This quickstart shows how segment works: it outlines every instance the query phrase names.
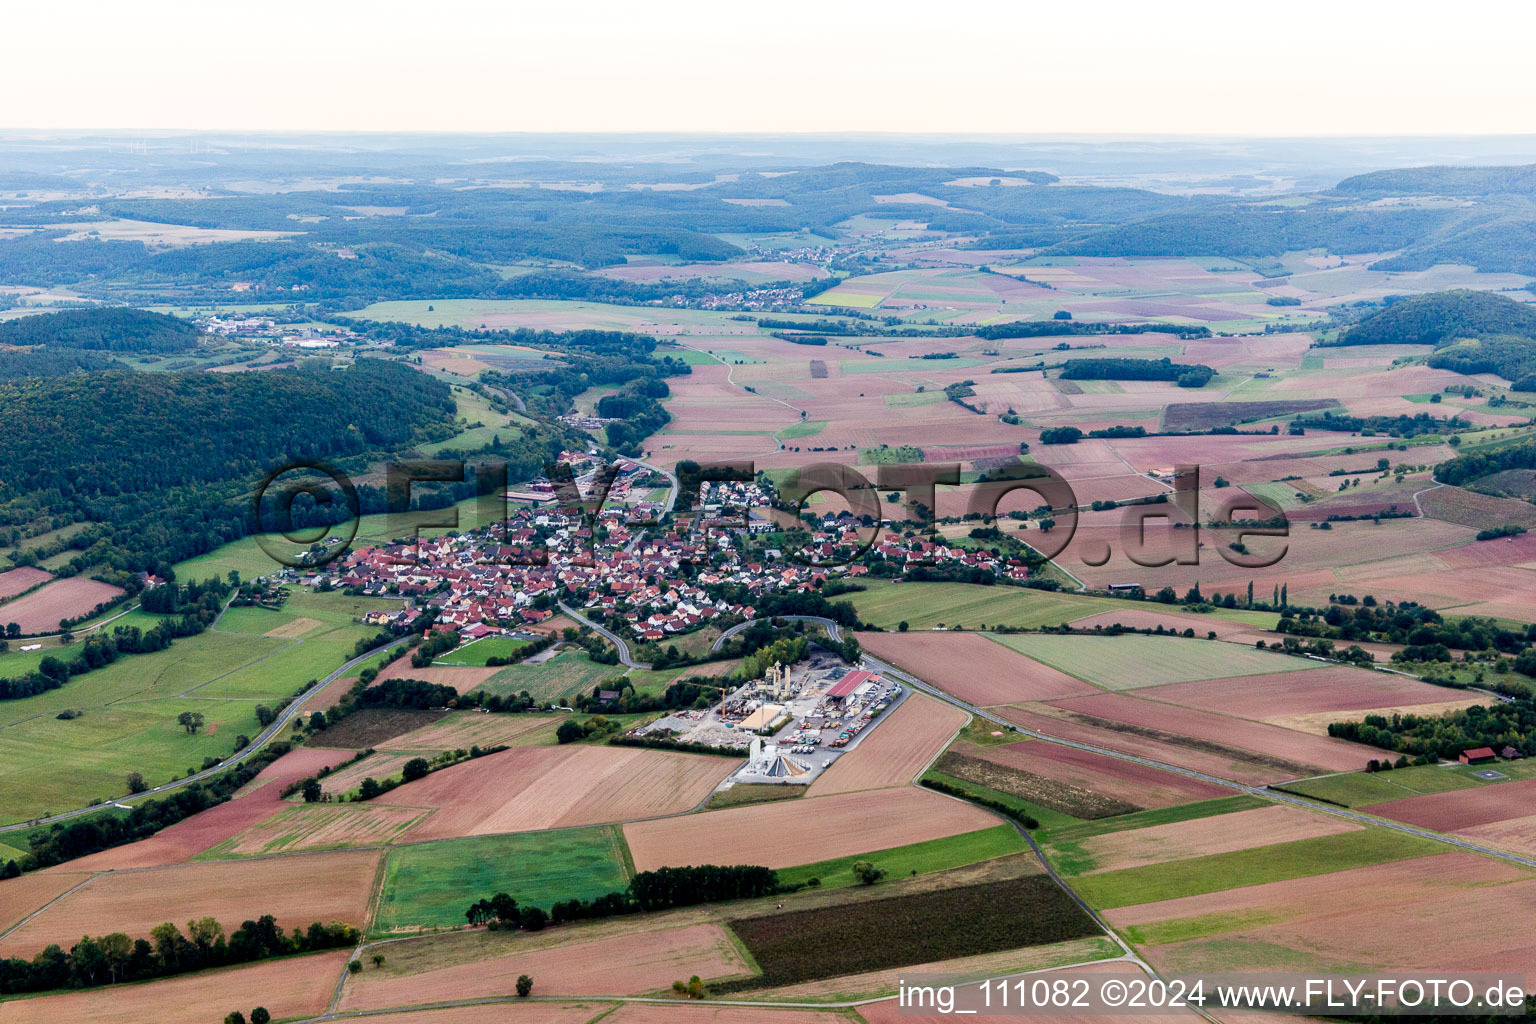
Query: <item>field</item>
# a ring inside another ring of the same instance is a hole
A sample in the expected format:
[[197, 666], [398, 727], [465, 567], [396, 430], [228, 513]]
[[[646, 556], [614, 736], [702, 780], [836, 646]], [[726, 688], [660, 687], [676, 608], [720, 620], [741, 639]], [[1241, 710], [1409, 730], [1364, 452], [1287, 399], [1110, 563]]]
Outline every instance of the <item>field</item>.
[[1301, 661], [1302, 671], [1161, 685], [1138, 693], [1145, 698], [1223, 714], [1282, 723], [1293, 716], [1326, 712], [1340, 712], [1446, 703], [1454, 698], [1458, 692], [1402, 676], [1341, 666], [1308, 669], [1307, 663]]
[[379, 799], [393, 805], [437, 810], [413, 835], [417, 839], [450, 838], [499, 832], [516, 832], [618, 821], [680, 813], [698, 805], [739, 762], [731, 758], [609, 746], [576, 745], [555, 747], [518, 747], [441, 770], [421, 780], [397, 788]]
[[1379, 829], [1364, 829], [1277, 844], [1079, 876], [1072, 883], [1078, 893], [1098, 908], [1115, 908], [1324, 873], [1432, 854], [1445, 849], [1433, 841]]
[[1375, 815], [1442, 832], [1454, 832], [1521, 817], [1530, 813], [1532, 795], [1536, 790], [1536, 779], [1521, 780], [1408, 798], [1369, 805], [1362, 808]]
[[489, 636], [473, 642], [438, 659], [435, 664], [450, 666], [485, 667], [489, 658], [513, 659], [530, 645], [528, 641], [502, 636]]
[[853, 863], [867, 859], [894, 879], [944, 870], [1024, 853], [1023, 864], [1038, 870], [1038, 864], [1028, 852], [1027, 844], [1012, 823], [976, 831], [885, 850], [875, 850], [779, 870], [781, 883], [794, 884], [818, 878], [821, 890], [861, 884], [852, 872]]
[[1382, 752], [1364, 745], [1157, 702], [1121, 693], [1112, 693], [1056, 701], [1051, 705], [1074, 717], [1085, 716], [1116, 729], [1155, 736], [1181, 736], [1212, 747], [1247, 753], [1252, 761], [1295, 775], [1322, 774], [1308, 766], [1337, 771], [1359, 769]]
[[[789, 911], [729, 921], [762, 971], [751, 987], [785, 985], [912, 964], [927, 963], [1020, 947], [1058, 942], [1098, 934], [1098, 927], [1053, 880], [1039, 875], [971, 886], [861, 901], [852, 905]], [[879, 942], [869, 941], [872, 933], [879, 935]]]
[[1117, 870], [1224, 853], [1358, 830], [1362, 827], [1335, 817], [1284, 806], [1274, 805], [1244, 811], [1094, 836], [1076, 844], [1074, 852], [1080, 874]]
[[[1433, 968], [1432, 963], [1457, 963], [1459, 971], [1511, 969], [1530, 955], [1531, 943], [1525, 936], [1490, 944], [1477, 935], [1477, 919], [1497, 912], [1497, 906], [1529, 897], [1533, 883], [1530, 871], [1458, 851], [1432, 854], [1362, 867], [1339, 865], [1337, 870], [1111, 910], [1107, 915], [1110, 923], [1127, 931], [1154, 964], [1164, 970], [1272, 970], [1280, 963], [1300, 969], [1331, 965], [1328, 969], [1404, 971]], [[1436, 929], [1442, 940], [1426, 946], [1418, 928], [1401, 926], [1410, 920]], [[1357, 941], [1363, 933], [1374, 937], [1367, 944]]]
[[512, 696], [527, 690], [538, 701], [554, 701], [578, 691], [589, 690], [598, 683], [624, 674], [624, 667], [599, 664], [590, 660], [584, 652], [573, 650], [560, 653], [550, 660], [537, 665], [520, 665], [503, 668], [476, 687], [491, 695]]
[[0, 934], [5, 933], [28, 915], [90, 878], [91, 872], [33, 872], [0, 883]]
[[31, 567], [21, 567], [0, 572], [0, 602], [12, 598], [50, 579], [52, 575], [45, 571]]
[[696, 974], [709, 979], [747, 973], [749, 967], [721, 925], [705, 923], [672, 927], [653, 927], [639, 942], [633, 934], [588, 939], [588, 929], [554, 930], [532, 937], [512, 932], [479, 932], [411, 939], [385, 947], [389, 959], [385, 966], [348, 977], [339, 1009], [350, 1011], [513, 994], [516, 978], [525, 973], [535, 977], [541, 995], [644, 994], [668, 989], [674, 979]]
[[926, 630], [939, 626], [981, 629], [988, 625], [1027, 628], [1058, 625], [1101, 611], [1138, 608], [1140, 603], [1087, 598], [1065, 593], [956, 583], [890, 583], [869, 580], [864, 591], [838, 597], [852, 604], [862, 619], [893, 631], [901, 621], [908, 621], [912, 630]]
[[324, 1012], [349, 954], [346, 950], [269, 961], [248, 966], [202, 972], [153, 982], [153, 986], [123, 985], [3, 1003], [5, 1024], [54, 1024], [65, 1020], [73, 1024], [204, 1024], [221, 1019], [234, 1007], [267, 1007], [274, 1020], [308, 1017]]
[[857, 636], [864, 650], [975, 706], [991, 706], [1093, 693], [1095, 688], [1059, 670], [1017, 654], [977, 633], [861, 633]]
[[934, 769], [948, 781], [957, 780], [1013, 797], [1076, 819], [1094, 819], [1124, 814], [1140, 809], [1140, 805], [1114, 798], [1087, 788], [1037, 775], [986, 757], [987, 751], [964, 744], [958, 744], [936, 762]]
[[484, 748], [501, 745], [521, 745], [553, 742], [555, 729], [564, 716], [532, 714], [485, 714], [470, 711], [450, 713], [438, 721], [397, 736], [377, 745], [384, 750], [441, 750], [466, 749], [476, 745]]
[[310, 850], [326, 850], [387, 844], [403, 837], [430, 812], [416, 809], [379, 806], [364, 804], [318, 804], [287, 807], [267, 819], [208, 851], [204, 858], [255, 856]]
[[0, 954], [31, 957], [53, 942], [68, 947], [83, 934], [122, 931], [135, 938], [148, 936], [152, 928], [167, 920], [178, 921], [213, 916], [230, 932], [246, 920], [271, 913], [284, 928], [305, 927], [317, 920], [363, 924], [379, 857], [378, 852], [343, 852], [291, 858], [181, 865], [139, 872], [102, 874], [0, 940]]
[[467, 904], [503, 890], [522, 904], [547, 908], [554, 902], [574, 898], [589, 899], [625, 888], [628, 882], [621, 839], [613, 826], [513, 835], [486, 836], [402, 847], [389, 853], [374, 929], [385, 934], [463, 925]]
[[[1228, 795], [1226, 789], [1171, 773], [1086, 751], [1041, 741], [1028, 741], [989, 747], [956, 746], [954, 751], [1075, 789], [1080, 789], [1120, 804], [1153, 808]], [[1062, 807], [1069, 815], [1089, 807], [1075, 802]], [[1094, 815], [1078, 814], [1081, 818]]]
[[1205, 640], [1136, 635], [1114, 637], [999, 634], [996, 641], [1027, 656], [1106, 689], [1121, 690], [1185, 681], [1295, 671], [1315, 667], [1305, 660]]
[[[757, 864], [776, 868], [827, 860], [973, 831], [997, 825], [997, 818], [968, 804], [915, 788], [892, 789], [763, 804], [674, 818], [627, 823], [623, 832], [637, 870], [698, 864]], [[804, 824], [818, 816], [827, 827], [808, 828]]]
[[85, 577], [71, 577], [52, 582], [25, 596], [7, 602], [0, 611], [7, 624], [15, 622], [24, 634], [56, 632], [62, 619], [78, 618], [91, 612], [96, 606], [124, 593], [120, 588]]
[[813, 797], [909, 784], [926, 764], [940, 753], [950, 739], [968, 720], [965, 712], [920, 694], [911, 694], [893, 711], [887, 712], [853, 749], [845, 753], [811, 785], [807, 795]]

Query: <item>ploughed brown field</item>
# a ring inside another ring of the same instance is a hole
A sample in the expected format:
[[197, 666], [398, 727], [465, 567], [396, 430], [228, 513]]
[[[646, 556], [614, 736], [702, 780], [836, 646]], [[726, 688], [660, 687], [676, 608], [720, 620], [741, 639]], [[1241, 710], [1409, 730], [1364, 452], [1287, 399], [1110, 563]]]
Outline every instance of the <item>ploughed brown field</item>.
[[975, 633], [882, 633], [858, 633], [860, 644], [871, 653], [974, 706], [982, 707], [1098, 693], [1098, 688], [1024, 656]]
[[922, 789], [903, 787], [755, 805], [624, 825], [624, 832], [637, 870], [704, 864], [753, 864], [781, 868], [941, 838], [997, 825], [998, 819], [975, 806]]
[[1018, 769], [1062, 783], [1083, 788], [1139, 807], [1156, 808], [1231, 795], [1231, 790], [1176, 774], [1091, 752], [1042, 741], [1029, 741], [995, 746], [966, 748], [966, 753], [1004, 766]]
[[1272, 726], [1143, 699], [1125, 694], [1099, 694], [1051, 702], [1053, 706], [1067, 711], [1166, 733], [1175, 734], [1252, 753], [1275, 762], [1282, 770], [1310, 766], [1337, 771], [1361, 770], [1369, 760], [1380, 757], [1382, 752], [1372, 747], [1340, 740], [1301, 733]]
[[553, 747], [520, 747], [459, 764], [400, 787], [379, 799], [390, 805], [437, 809], [434, 814], [412, 832], [414, 840], [536, 830], [628, 820], [680, 813], [696, 807], [740, 762], [733, 758], [611, 746], [569, 745]]
[[248, 1016], [251, 1009], [263, 1005], [275, 1020], [313, 1016], [324, 1012], [351, 951], [340, 951], [268, 961], [248, 966], [196, 973], [153, 982], [150, 986], [118, 985], [66, 994], [12, 1001], [0, 1006], [0, 1019], [7, 1024], [201, 1024], [222, 1020], [232, 1009], [239, 1008]]
[[265, 769], [230, 800], [184, 820], [140, 841], [103, 851], [68, 863], [68, 870], [118, 870], [182, 863], [277, 813], [285, 807], [281, 793], [290, 783], [315, 775], [321, 768], [348, 760], [353, 755], [352, 751], [299, 747]]
[[51, 574], [35, 567], [20, 567], [0, 573], [0, 600], [5, 600], [36, 586], [51, 578]]
[[147, 938], [155, 926], [169, 920], [182, 927], [191, 919], [214, 916], [229, 934], [246, 921], [271, 913], [285, 929], [304, 928], [316, 921], [364, 925], [380, 852], [360, 851], [242, 861], [195, 863], [158, 869], [105, 873], [59, 901], [0, 940], [0, 955], [30, 958], [54, 942], [67, 949], [83, 935], [122, 931], [132, 938]]
[[1395, 674], [1338, 666], [1314, 670], [1168, 684], [1139, 691], [1137, 697], [1250, 719], [1263, 720], [1317, 712], [1346, 711], [1445, 703], [1454, 699], [1459, 692]]
[[810, 786], [807, 795], [812, 797], [909, 784], [930, 760], [936, 757], [969, 717], [965, 711], [915, 692], [898, 707], [873, 724], [854, 749], [844, 754]]
[[[586, 1024], [600, 1014], [608, 1004], [596, 1003], [566, 1003], [520, 1002], [508, 1004], [499, 1004], [490, 1009], [484, 1006], [470, 1006], [440, 1009], [409, 1011], [361, 1019], [374, 1021], [378, 1024], [486, 1024], [489, 1020], [500, 1024]], [[613, 1020], [611, 1015], [604, 1020]]]
[[481, 687], [490, 677], [503, 670], [498, 667], [472, 667], [428, 666], [421, 668], [412, 667], [408, 658], [399, 658], [380, 673], [379, 681], [398, 678], [405, 679], [416, 679], [435, 684], [450, 686], [463, 695]]
[[1213, 631], [1220, 639], [1249, 630], [1254, 627], [1236, 622], [1203, 615], [1156, 610], [1130, 609], [1102, 612], [1071, 621], [1070, 625], [1079, 630], [1090, 630], [1100, 626], [1106, 629], [1116, 624], [1133, 629], [1155, 629], [1160, 625], [1166, 630], [1182, 631], [1193, 628], [1197, 637], [1204, 638]]
[[91, 877], [91, 873], [60, 870], [28, 873], [16, 878], [0, 882], [0, 933], [12, 928], [27, 916]]
[[78, 618], [91, 612], [95, 607], [124, 593], [120, 588], [85, 577], [71, 577], [48, 584], [35, 591], [6, 604], [0, 616], [7, 623], [16, 622], [24, 634], [55, 632], [64, 618]]
[[543, 995], [632, 995], [667, 989], [675, 978], [695, 975], [712, 978], [750, 973], [750, 968], [721, 924], [702, 923], [646, 931], [643, 936], [625, 933], [584, 940], [580, 929], [534, 937], [526, 933], [488, 932], [425, 938], [382, 948], [389, 958], [383, 969], [369, 969], [348, 978], [339, 1008], [343, 1011], [373, 1009], [514, 994], [517, 976], [528, 974], [535, 978], [536, 992]]
[[712, 1006], [705, 1004], [648, 1004], [630, 1003], [621, 1005], [614, 1013], [603, 1018], [603, 1024], [847, 1024], [848, 1018], [837, 1010], [822, 1011], [790, 1008], [781, 1009], [746, 1006]]
[[1536, 779], [1527, 779], [1421, 796], [1371, 805], [1361, 809], [1373, 814], [1425, 828], [1447, 832], [1487, 825], [1529, 815], [1536, 799]]

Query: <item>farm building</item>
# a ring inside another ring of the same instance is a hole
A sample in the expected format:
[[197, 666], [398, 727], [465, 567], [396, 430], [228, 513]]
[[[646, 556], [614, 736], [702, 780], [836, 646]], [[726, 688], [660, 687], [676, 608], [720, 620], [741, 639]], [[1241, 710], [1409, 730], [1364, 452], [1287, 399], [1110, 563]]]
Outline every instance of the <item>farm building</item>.
[[1471, 765], [1493, 762], [1497, 760], [1497, 756], [1491, 748], [1483, 747], [1463, 750], [1459, 756], [1460, 763]]

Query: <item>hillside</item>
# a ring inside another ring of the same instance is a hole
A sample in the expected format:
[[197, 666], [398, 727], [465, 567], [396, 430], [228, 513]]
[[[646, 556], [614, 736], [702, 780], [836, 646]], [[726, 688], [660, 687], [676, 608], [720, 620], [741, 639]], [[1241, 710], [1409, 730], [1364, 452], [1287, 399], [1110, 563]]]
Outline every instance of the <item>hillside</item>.
[[1440, 346], [1457, 339], [1496, 335], [1512, 335], [1530, 338], [1536, 337], [1536, 309], [1498, 294], [1466, 290], [1426, 293], [1397, 302], [1341, 333], [1333, 344], [1342, 346], [1384, 344], [1431, 344]]
[[430, 430], [447, 431], [455, 407], [446, 385], [401, 364], [362, 359], [346, 370], [284, 371], [235, 375], [110, 372], [0, 385], [0, 403], [7, 409], [9, 429], [0, 433], [0, 525], [24, 525], [46, 515], [59, 524], [82, 520], [97, 523], [91, 560], [134, 569], [195, 555], [247, 532], [248, 507], [242, 496], [280, 460], [339, 460], [369, 452], [400, 450]]
[[1431, 166], [1378, 171], [1352, 176], [1338, 183], [1335, 191], [1343, 193], [1403, 196], [1422, 195], [1482, 196], [1506, 193], [1528, 194], [1536, 191], [1536, 165], [1480, 167]]
[[73, 309], [0, 321], [0, 345], [113, 352], [160, 353], [180, 352], [196, 348], [202, 333], [195, 325], [176, 317], [123, 307]]

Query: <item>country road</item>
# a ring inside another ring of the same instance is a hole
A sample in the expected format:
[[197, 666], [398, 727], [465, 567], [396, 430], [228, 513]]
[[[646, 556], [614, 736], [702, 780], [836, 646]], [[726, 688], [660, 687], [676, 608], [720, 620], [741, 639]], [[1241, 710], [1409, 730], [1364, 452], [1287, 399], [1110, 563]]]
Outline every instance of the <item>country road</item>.
[[[291, 702], [266, 729], [261, 732], [247, 747], [225, 759], [218, 765], [178, 780], [115, 801], [115, 803], [128, 803], [184, 787], [211, 777], [246, 760], [277, 735], [293, 718], [301, 713], [304, 705], [327, 686], [352, 668], [387, 650], [404, 643], [407, 638], [401, 638], [373, 649], [345, 663]], [[113, 801], [29, 821], [0, 826], [0, 834], [29, 829], [36, 826], [59, 822], [94, 813], [112, 805]]]
[[[796, 621], [815, 622], [826, 626], [830, 638], [837, 643], [841, 641], [840, 628], [838, 624], [829, 619], [823, 617], [798, 615], [769, 616], [787, 621]], [[714, 642], [711, 647], [711, 652], [719, 652], [730, 638], [762, 620], [752, 619], [735, 625], [724, 631]]]
[[566, 614], [578, 622], [587, 626], [614, 644], [618, 652], [620, 663], [631, 669], [650, 670], [650, 663], [638, 663], [632, 659], [627, 642], [611, 631], [588, 618], [568, 604], [561, 602], [558, 606]]

